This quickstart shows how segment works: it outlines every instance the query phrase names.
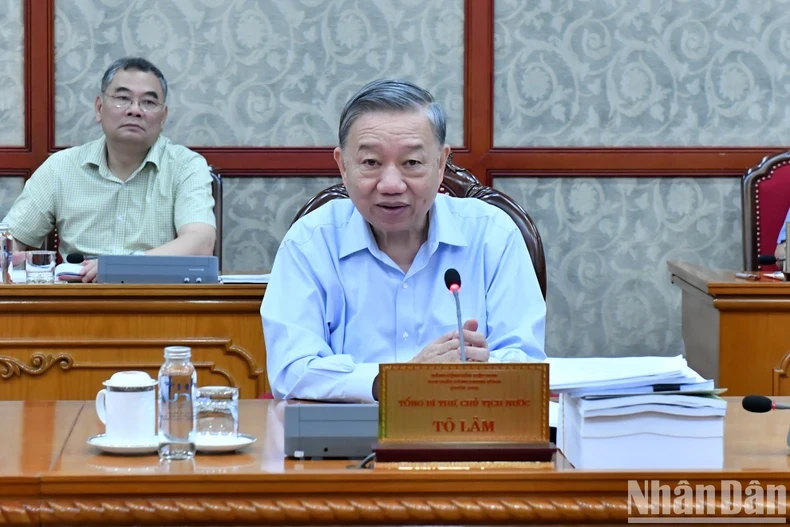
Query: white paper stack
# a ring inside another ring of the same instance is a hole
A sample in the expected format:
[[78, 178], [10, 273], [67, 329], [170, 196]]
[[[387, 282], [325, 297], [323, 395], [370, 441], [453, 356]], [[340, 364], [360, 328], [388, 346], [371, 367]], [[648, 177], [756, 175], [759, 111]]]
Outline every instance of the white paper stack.
[[715, 390], [712, 381], [704, 379], [687, 365], [686, 360], [679, 356], [674, 358], [653, 357], [550, 359], [550, 383], [552, 391], [560, 394], [557, 431], [557, 445], [566, 457], [577, 469], [712, 469], [722, 467], [724, 456], [724, 424], [727, 403], [717, 395], [725, 390]]
[[253, 283], [257, 284], [269, 282], [270, 274], [222, 274], [221, 279], [222, 283], [231, 284], [248, 284]]

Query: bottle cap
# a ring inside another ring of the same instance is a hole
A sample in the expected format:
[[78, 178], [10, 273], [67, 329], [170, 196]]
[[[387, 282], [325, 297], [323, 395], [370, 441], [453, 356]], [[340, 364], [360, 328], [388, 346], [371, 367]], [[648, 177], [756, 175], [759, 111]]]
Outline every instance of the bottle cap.
[[186, 346], [167, 346], [164, 351], [164, 355], [166, 359], [189, 359], [191, 356], [191, 348]]

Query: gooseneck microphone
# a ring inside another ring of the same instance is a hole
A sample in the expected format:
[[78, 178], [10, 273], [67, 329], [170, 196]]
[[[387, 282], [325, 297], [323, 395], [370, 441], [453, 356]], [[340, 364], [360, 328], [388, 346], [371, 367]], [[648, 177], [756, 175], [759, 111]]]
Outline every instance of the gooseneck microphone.
[[78, 264], [83, 262], [87, 260], [96, 259], [96, 256], [88, 256], [81, 253], [71, 253], [66, 256], [66, 262], [73, 264]]
[[758, 258], [758, 265], [773, 265], [785, 261], [781, 258], [777, 258], [773, 255], [759, 255]]
[[770, 398], [759, 395], [748, 395], [742, 400], [742, 405], [745, 410], [756, 413], [764, 413], [773, 410], [783, 410], [790, 409], [790, 405], [773, 402]]
[[463, 332], [463, 325], [460, 306], [459, 293], [461, 285], [461, 280], [459, 272], [455, 268], [451, 268], [446, 271], [444, 278], [446, 286], [453, 293], [456, 304], [457, 319], [460, 342], [461, 361], [466, 363], [466, 353]]

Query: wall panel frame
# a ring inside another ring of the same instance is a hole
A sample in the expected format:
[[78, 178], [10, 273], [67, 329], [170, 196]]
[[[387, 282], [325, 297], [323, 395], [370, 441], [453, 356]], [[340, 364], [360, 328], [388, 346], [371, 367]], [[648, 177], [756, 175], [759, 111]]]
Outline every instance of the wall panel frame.
[[[548, 174], [554, 176], [650, 176], [654, 177], [723, 176], [739, 177], [764, 156], [785, 149], [781, 146], [726, 148], [493, 148], [494, 0], [466, 0], [465, 11], [464, 111], [465, 119], [464, 145], [454, 147], [454, 162], [469, 169], [485, 183], [490, 183], [492, 174]], [[54, 50], [55, 0], [24, 0], [25, 116], [25, 148], [0, 147], [0, 177], [12, 173], [30, 175], [54, 150]], [[330, 148], [280, 148], [270, 147], [224, 148], [196, 148], [221, 174], [241, 177], [245, 175], [271, 177], [312, 174], [318, 176], [337, 175]]]

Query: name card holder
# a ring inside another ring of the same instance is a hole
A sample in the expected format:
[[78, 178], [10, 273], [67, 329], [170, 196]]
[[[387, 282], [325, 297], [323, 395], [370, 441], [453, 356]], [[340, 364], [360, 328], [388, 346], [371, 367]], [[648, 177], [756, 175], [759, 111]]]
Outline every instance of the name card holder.
[[557, 447], [550, 441], [548, 419], [549, 395], [549, 365], [545, 363], [456, 363], [422, 364], [398, 363], [380, 365], [379, 382], [379, 437], [374, 449], [377, 467], [392, 468], [452, 468], [445, 465], [467, 468], [478, 464], [493, 467], [529, 463], [551, 463]]

